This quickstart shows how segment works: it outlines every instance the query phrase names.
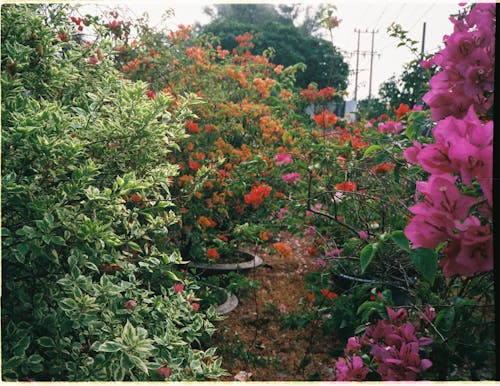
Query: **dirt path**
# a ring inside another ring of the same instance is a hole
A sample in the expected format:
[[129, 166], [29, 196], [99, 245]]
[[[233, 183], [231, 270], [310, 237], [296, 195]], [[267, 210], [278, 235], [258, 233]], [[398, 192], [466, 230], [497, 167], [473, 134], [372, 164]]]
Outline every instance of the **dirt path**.
[[[260, 282], [260, 287], [254, 291], [250, 291], [247, 297], [240, 300], [239, 306], [220, 323], [214, 342], [223, 358], [223, 366], [233, 374], [224, 380], [233, 380], [235, 375], [242, 371], [253, 374], [249, 380], [260, 381], [325, 380], [332, 379], [333, 366], [327, 354], [328, 350], [338, 344], [334, 336], [323, 336], [321, 329], [310, 326], [299, 330], [281, 329], [282, 319], [286, 312], [297, 310], [300, 299], [306, 295], [304, 275], [318, 269], [312, 264], [313, 260], [307, 253], [307, 247], [311, 246], [311, 239], [299, 239], [282, 233], [275, 241], [282, 241], [292, 248], [293, 252], [288, 258], [275, 254], [271, 246], [259, 247], [255, 252], [264, 259], [264, 265], [248, 273], [248, 278]], [[306, 356], [311, 358], [310, 364], [301, 367], [301, 363]]]

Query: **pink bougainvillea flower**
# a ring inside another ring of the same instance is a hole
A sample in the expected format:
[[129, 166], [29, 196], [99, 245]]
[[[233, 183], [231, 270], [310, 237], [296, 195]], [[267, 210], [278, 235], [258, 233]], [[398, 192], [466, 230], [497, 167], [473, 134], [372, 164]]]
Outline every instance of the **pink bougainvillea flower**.
[[296, 184], [296, 183], [301, 177], [301, 175], [300, 174], [296, 172], [291, 172], [293, 173], [286, 174], [281, 176], [282, 179], [289, 184], [292, 185]]
[[285, 313], [286, 311], [286, 305], [284, 304], [280, 304], [279, 307], [278, 307], [281, 313]]
[[408, 147], [403, 153], [404, 156], [407, 161], [413, 164], [417, 164], [418, 162], [418, 158], [417, 160], [418, 155], [422, 149], [422, 144], [416, 141], [414, 141], [412, 147]]
[[339, 248], [335, 248], [335, 249], [328, 251], [324, 254], [328, 257], [339, 256], [343, 253], [343, 249]]
[[369, 371], [368, 367], [364, 365], [362, 358], [358, 356], [354, 356], [351, 358], [339, 358], [335, 364], [336, 370], [336, 381], [363, 381], [366, 377]]
[[129, 300], [125, 303], [124, 307], [131, 310], [134, 310], [137, 304], [137, 301], [133, 300]]
[[172, 369], [168, 367], [161, 367], [157, 369], [158, 374], [159, 374], [165, 379], [169, 379], [171, 374]]
[[177, 283], [173, 285], [174, 291], [175, 294], [179, 294], [179, 293], [183, 292], [184, 288], [184, 284], [182, 283]]
[[387, 121], [389, 122], [381, 123], [378, 126], [378, 131], [392, 134], [396, 134], [402, 131], [404, 127], [403, 126], [400, 122]]
[[316, 260], [312, 263], [315, 265], [322, 266], [326, 265], [326, 261], [322, 259], [317, 259], [319, 260]]
[[280, 166], [287, 163], [292, 163], [294, 162], [292, 157], [291, 156], [291, 155], [284, 153], [278, 153], [275, 157], [275, 164], [276, 166]]
[[359, 237], [364, 240], [368, 239], [369, 236], [367, 232], [365, 231], [359, 231], [358, 234]]
[[450, 242], [446, 249], [444, 259], [439, 263], [443, 268], [443, 272], [446, 277], [457, 275], [462, 275], [471, 276], [478, 272], [488, 271], [493, 269], [493, 238], [491, 232], [490, 225], [481, 225], [479, 218], [472, 216], [464, 220], [463, 223], [456, 222], [457, 233], [454, 240]]
[[427, 304], [424, 308], [423, 312], [420, 312], [419, 315], [420, 318], [429, 322], [435, 321], [434, 320], [436, 316], [436, 312], [435, 308], [431, 305]]

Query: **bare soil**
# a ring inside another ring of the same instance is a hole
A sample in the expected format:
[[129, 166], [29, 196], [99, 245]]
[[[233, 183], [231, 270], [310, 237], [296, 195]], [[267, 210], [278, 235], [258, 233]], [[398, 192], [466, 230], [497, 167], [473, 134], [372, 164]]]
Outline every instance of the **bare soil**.
[[246, 378], [244, 372], [253, 374], [247, 380], [257, 381], [332, 380], [334, 373], [334, 366], [329, 351], [340, 346], [335, 336], [324, 336], [320, 328], [310, 325], [302, 329], [294, 330], [281, 328], [284, 312], [278, 310], [280, 306], [288, 312], [298, 309], [300, 300], [307, 295], [305, 276], [308, 272], [316, 271], [318, 267], [312, 264], [313, 260], [307, 253], [307, 248], [312, 245], [312, 239], [308, 238], [299, 239], [282, 232], [274, 241], [284, 242], [292, 248], [293, 254], [288, 257], [282, 257], [275, 252], [271, 245], [258, 246], [254, 252], [264, 259], [264, 264], [247, 274], [248, 278], [260, 282], [260, 287], [254, 291], [250, 291], [247, 297], [240, 300], [240, 305], [220, 322], [213, 344], [219, 348], [219, 353], [223, 358], [223, 365], [232, 375], [222, 380], [234, 380], [234, 376]]

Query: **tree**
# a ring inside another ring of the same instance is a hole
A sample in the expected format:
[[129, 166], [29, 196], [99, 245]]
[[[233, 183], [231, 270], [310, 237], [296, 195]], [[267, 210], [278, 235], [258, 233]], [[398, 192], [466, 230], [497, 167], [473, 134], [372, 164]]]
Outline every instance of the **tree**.
[[217, 13], [211, 12], [213, 19], [209, 24], [199, 27], [199, 33], [209, 33], [218, 36], [223, 48], [231, 50], [237, 46], [235, 39], [238, 35], [248, 32], [254, 35], [255, 52], [262, 52], [271, 47], [276, 51], [272, 62], [289, 66], [301, 62], [307, 65], [306, 71], [297, 74], [297, 86], [304, 88], [311, 82], [317, 83], [318, 87], [332, 86], [339, 90], [347, 87], [348, 66], [340, 52], [328, 41], [310, 34], [314, 30], [307, 16], [305, 22], [310, 23], [303, 28], [294, 26], [294, 21], [298, 12], [295, 12], [293, 7], [281, 7], [279, 12], [273, 6], [256, 4], [228, 4], [216, 6]]
[[429, 81], [435, 71], [434, 69], [427, 69], [422, 67], [419, 60], [413, 60], [405, 65], [403, 73], [397, 78], [393, 76], [379, 87], [379, 94], [381, 101], [392, 106], [398, 106], [400, 102], [411, 106], [422, 103], [422, 98], [429, 88]]

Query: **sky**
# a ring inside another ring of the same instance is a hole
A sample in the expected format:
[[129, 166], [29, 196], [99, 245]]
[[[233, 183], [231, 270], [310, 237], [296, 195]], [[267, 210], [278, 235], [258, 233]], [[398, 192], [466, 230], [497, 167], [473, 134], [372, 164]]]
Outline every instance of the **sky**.
[[[390, 1], [380, 0], [341, 0], [327, 2], [337, 7], [336, 16], [342, 20], [339, 26], [333, 30], [333, 44], [342, 52], [351, 71], [347, 93], [347, 100], [354, 99], [357, 38], [356, 29], [363, 31], [360, 35], [360, 47], [357, 98], [359, 100], [367, 98], [369, 93], [370, 65], [370, 57], [372, 35], [370, 31], [379, 31], [374, 34], [374, 50], [371, 95], [376, 97], [379, 85], [393, 76], [398, 76], [402, 73], [404, 64], [416, 58], [406, 47], [397, 48], [398, 40], [389, 36], [386, 28], [393, 22], [400, 24], [404, 30], [409, 31], [408, 37], [419, 42], [417, 47], [421, 48], [423, 26], [426, 22], [426, 32], [424, 46], [425, 53], [433, 53], [443, 46], [442, 41], [443, 36], [452, 32], [453, 27], [448, 18], [460, 9], [459, 1], [441, 0], [394, 0]], [[175, 29], [178, 24], [206, 23], [211, 19], [202, 12], [204, 7], [215, 2], [196, 0], [166, 0], [160, 1], [145, 0], [141, 1], [110, 2], [106, 5], [123, 4], [131, 10], [133, 15], [141, 16], [144, 12], [148, 13], [151, 25]], [[319, 5], [323, 2], [309, 0], [295, 3]], [[175, 15], [164, 17], [166, 9], [173, 9]], [[274, 1], [276, 3], [294, 3], [289, 1]], [[273, 1], [260, 1], [262, 3], [269, 3]]]

